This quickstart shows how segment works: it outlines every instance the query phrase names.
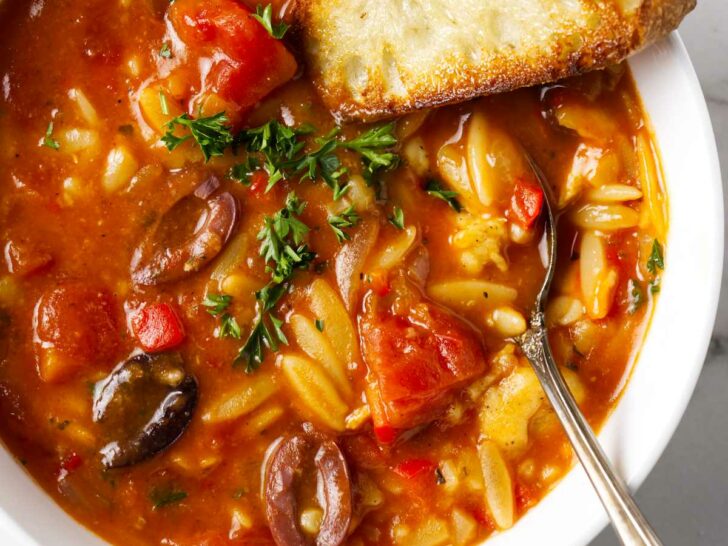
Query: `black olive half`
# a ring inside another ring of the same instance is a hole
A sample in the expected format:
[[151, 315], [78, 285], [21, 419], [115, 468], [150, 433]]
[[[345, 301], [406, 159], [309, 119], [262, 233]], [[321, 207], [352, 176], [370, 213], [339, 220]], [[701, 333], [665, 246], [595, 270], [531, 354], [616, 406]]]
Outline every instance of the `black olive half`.
[[118, 365], [109, 376], [96, 385], [93, 406], [93, 419], [101, 426], [106, 444], [100, 451], [104, 468], [116, 468], [128, 466], [147, 460], [171, 445], [180, 437], [191, 420], [198, 399], [198, 389], [196, 379], [186, 373], [181, 356], [177, 353], [162, 353], [152, 355], [141, 353]]
[[141, 285], [155, 285], [177, 280], [200, 270], [217, 256], [229, 239], [237, 224], [239, 216], [239, 205], [237, 200], [230, 192], [218, 192], [220, 182], [213, 176], [198, 186], [193, 193], [182, 198], [158, 220], [134, 252], [131, 265], [131, 276], [134, 283]]
[[315, 542], [316, 546], [339, 546], [345, 540], [352, 517], [352, 494], [348, 467], [342, 452], [333, 440], [313, 431], [307, 431], [296, 435], [280, 439], [270, 448], [265, 467], [263, 489], [266, 515], [272, 536], [278, 546], [306, 546], [310, 543], [298, 527], [296, 492], [298, 483], [312, 474], [305, 469], [315, 470], [317, 495], [325, 512]]

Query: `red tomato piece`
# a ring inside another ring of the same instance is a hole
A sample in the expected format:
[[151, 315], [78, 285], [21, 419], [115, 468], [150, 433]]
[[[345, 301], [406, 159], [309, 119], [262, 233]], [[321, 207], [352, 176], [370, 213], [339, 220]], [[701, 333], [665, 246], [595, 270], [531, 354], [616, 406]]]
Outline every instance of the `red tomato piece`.
[[475, 330], [465, 322], [443, 308], [432, 303], [422, 302], [412, 306], [406, 316], [379, 311], [381, 301], [371, 292], [366, 298], [365, 311], [358, 321], [364, 359], [368, 368], [366, 393], [372, 412], [375, 433], [380, 441], [392, 441], [397, 434], [390, 429], [408, 429], [434, 420], [451, 401], [454, 394], [458, 389], [485, 371], [485, 352], [481, 341]]
[[76, 470], [83, 464], [83, 460], [79, 454], [72, 452], [66, 457], [62, 460], [60, 465], [62, 469], [68, 472], [72, 472]]
[[236, 0], [177, 0], [170, 7], [169, 18], [178, 34], [193, 54], [214, 59], [211, 67], [205, 77], [203, 93], [216, 93], [225, 99], [233, 101], [243, 109], [252, 106], [277, 87], [291, 79], [297, 71], [297, 62], [280, 40], [273, 38], [257, 20], [252, 17], [252, 12]]
[[540, 214], [543, 206], [544, 197], [543, 192], [538, 184], [526, 181], [522, 179], [517, 179], [514, 185], [514, 191], [511, 200], [511, 206], [510, 215], [513, 220], [517, 222], [523, 227], [527, 229], [531, 227]]
[[185, 333], [183, 325], [177, 313], [171, 305], [164, 303], [157, 303], [145, 307], [136, 312], [132, 319], [131, 324], [134, 333], [143, 349], [148, 352], [159, 352], [176, 347], [184, 341]]
[[394, 467], [394, 472], [404, 478], [409, 479], [415, 478], [426, 473], [432, 474], [434, 472], [436, 465], [431, 461], [424, 459], [415, 459], [408, 459], [401, 462]]
[[119, 337], [111, 296], [106, 291], [93, 288], [80, 283], [70, 283], [54, 289], [43, 295], [36, 305], [33, 323], [39, 374], [44, 381], [53, 382], [62, 380], [78, 369], [103, 364], [107, 366], [113, 362], [119, 343]]

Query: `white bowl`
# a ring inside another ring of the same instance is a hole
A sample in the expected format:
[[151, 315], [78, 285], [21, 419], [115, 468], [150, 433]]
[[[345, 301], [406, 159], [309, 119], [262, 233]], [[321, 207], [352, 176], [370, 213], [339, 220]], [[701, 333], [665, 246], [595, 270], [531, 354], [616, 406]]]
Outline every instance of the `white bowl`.
[[[680, 38], [675, 33], [633, 58], [630, 63], [660, 150], [670, 204], [669, 236], [666, 245], [666, 267], [656, 311], [637, 364], [624, 394], [600, 435], [600, 440], [610, 458], [632, 487], [637, 487], [652, 469], [678, 424], [692, 393], [704, 360], [713, 327], [721, 282], [723, 247], [722, 189], [716, 147], [707, 108], [694, 70]], [[42, 491], [7, 452], [0, 448], [0, 543], [4, 546], [93, 546], [105, 543], [72, 520]], [[489, 540], [487, 546], [523, 546], [551, 542], [563, 546], [587, 544], [606, 523], [606, 517], [583, 471], [577, 467], [537, 506], [526, 514], [514, 528]]]

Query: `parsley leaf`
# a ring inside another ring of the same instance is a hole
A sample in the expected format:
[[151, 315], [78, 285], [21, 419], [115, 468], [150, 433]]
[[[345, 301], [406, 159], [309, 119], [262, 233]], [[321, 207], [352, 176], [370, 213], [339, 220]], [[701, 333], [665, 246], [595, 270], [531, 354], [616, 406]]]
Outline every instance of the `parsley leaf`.
[[664, 270], [664, 264], [663, 251], [662, 247], [657, 239], [653, 240], [653, 244], [650, 256], [648, 258], [646, 265], [647, 270], [654, 275], [656, 274], [658, 269]]
[[328, 222], [340, 243], [351, 238], [343, 229], [355, 226], [359, 222], [360, 218], [356, 211], [354, 209], [353, 205], [351, 205], [337, 215], [330, 215], [328, 218]]
[[454, 191], [446, 190], [436, 179], [430, 179], [425, 186], [426, 193], [430, 195], [446, 202], [451, 208], [457, 212], [461, 212], [462, 208], [457, 198], [458, 194]]
[[149, 497], [155, 510], [161, 508], [180, 502], [188, 496], [186, 492], [182, 490], [176, 490], [172, 488], [162, 488], [158, 489], [156, 488], [151, 491]]
[[628, 296], [628, 303], [627, 312], [630, 314], [634, 314], [642, 305], [645, 301], [645, 296], [639, 283], [633, 279], [629, 279], [627, 284]]
[[393, 210], [393, 215], [388, 217], [389, 222], [397, 228], [403, 231], [404, 227], [404, 214], [403, 210], [399, 207], [395, 206]]
[[207, 294], [202, 302], [203, 306], [208, 307], [207, 312], [211, 315], [216, 317], [224, 313], [232, 302], [232, 296], [221, 294]]
[[168, 42], [164, 42], [159, 52], [160, 57], [167, 59], [170, 59], [172, 56], [172, 52], [170, 48], [170, 46]]
[[259, 164], [256, 158], [248, 155], [244, 162], [233, 165], [228, 172], [228, 176], [246, 186], [251, 185], [251, 175], [258, 169]]
[[289, 344], [282, 328], [284, 322], [271, 313], [278, 302], [288, 291], [291, 279], [296, 269], [306, 269], [316, 257], [304, 241], [309, 229], [298, 217], [305, 208], [305, 204], [298, 199], [294, 193], [290, 193], [286, 200], [285, 206], [272, 217], [266, 217], [257, 238], [260, 242], [259, 252], [266, 263], [266, 270], [271, 276], [271, 281], [255, 295], [258, 302], [255, 325], [233, 364], [245, 363], [245, 373], [252, 373], [261, 365], [265, 357], [266, 348], [276, 352], [280, 343]]
[[48, 147], [58, 151], [60, 147], [60, 143], [55, 139], [52, 136], [54, 124], [52, 120], [48, 125], [42, 142], [42, 146]]
[[[185, 113], [169, 121], [165, 126], [167, 130], [162, 139], [168, 150], [172, 151], [185, 141], [191, 138], [195, 140], [201, 149], [206, 163], [212, 157], [221, 156], [226, 148], [234, 142], [230, 127], [227, 125], [228, 119], [224, 111], [211, 116], [198, 118], [192, 118]], [[190, 134], [180, 137], [174, 135], [175, 126], [181, 126], [189, 129]]]
[[260, 5], [257, 6], [256, 13], [252, 15], [266, 30], [274, 39], [282, 39], [290, 26], [282, 22], [277, 24], [272, 22], [272, 7], [270, 3], [264, 8]]
[[217, 337], [221, 338], [230, 337], [236, 339], [241, 339], [241, 335], [242, 335], [240, 327], [235, 317], [228, 313], [224, 313], [221, 318], [221, 322]]
[[358, 152], [362, 157], [362, 162], [364, 166], [364, 178], [370, 183], [374, 181], [375, 175], [382, 171], [395, 168], [399, 163], [399, 157], [390, 150], [397, 142], [394, 132], [395, 123], [390, 123], [375, 127], [353, 139], [339, 144], [344, 148]]
[[305, 207], [305, 203], [301, 203], [294, 193], [290, 193], [286, 200], [285, 207], [279, 211], [272, 217], [265, 217], [264, 225], [259, 232], [257, 238], [261, 241], [260, 248], [260, 254], [266, 263], [273, 262], [274, 266], [267, 265], [266, 270], [271, 273], [273, 282], [281, 283], [290, 278], [295, 268], [307, 267], [314, 255], [302, 241], [310, 229], [297, 216], [301, 214]]
[[265, 160], [264, 167], [269, 177], [266, 193], [277, 183], [287, 177], [285, 170], [294, 160], [297, 155], [305, 146], [305, 141], [299, 140], [298, 136], [309, 133], [309, 128], [297, 129], [287, 127], [274, 119], [261, 126], [243, 131], [236, 137], [236, 142], [245, 144], [248, 152], [257, 152], [262, 154]]

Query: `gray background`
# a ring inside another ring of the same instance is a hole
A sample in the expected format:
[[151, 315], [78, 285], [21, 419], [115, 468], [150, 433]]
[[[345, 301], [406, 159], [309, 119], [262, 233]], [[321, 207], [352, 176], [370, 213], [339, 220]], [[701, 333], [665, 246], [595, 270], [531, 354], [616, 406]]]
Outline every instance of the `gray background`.
[[[659, 462], [637, 493], [637, 500], [667, 546], [699, 545], [704, 546], [728, 545], [728, 272], [724, 271], [723, 286], [716, 325], [709, 353], [692, 401], [676, 433]], [[706, 96], [717, 140], [723, 174], [724, 193], [728, 193], [728, 31], [728, 3], [724, 0], [698, 0], [698, 7], [686, 20], [680, 29]], [[601, 533], [591, 546], [611, 546], [618, 543], [610, 528]], [[679, 116], [679, 104], [675, 112]]]

